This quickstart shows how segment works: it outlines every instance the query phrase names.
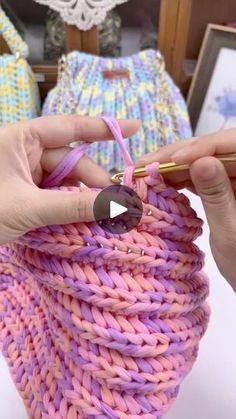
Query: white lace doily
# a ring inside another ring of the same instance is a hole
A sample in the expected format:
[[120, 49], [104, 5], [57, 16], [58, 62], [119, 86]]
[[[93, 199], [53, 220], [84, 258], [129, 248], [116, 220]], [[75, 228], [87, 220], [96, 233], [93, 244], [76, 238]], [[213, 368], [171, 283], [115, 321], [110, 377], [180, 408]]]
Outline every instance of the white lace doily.
[[76, 25], [79, 29], [84, 30], [91, 29], [94, 25], [98, 25], [105, 19], [107, 12], [114, 8], [116, 6], [123, 3], [127, 2], [129, 0], [34, 0], [41, 4], [46, 5], [52, 9], [60, 13], [63, 20], [68, 24], [72, 25]]

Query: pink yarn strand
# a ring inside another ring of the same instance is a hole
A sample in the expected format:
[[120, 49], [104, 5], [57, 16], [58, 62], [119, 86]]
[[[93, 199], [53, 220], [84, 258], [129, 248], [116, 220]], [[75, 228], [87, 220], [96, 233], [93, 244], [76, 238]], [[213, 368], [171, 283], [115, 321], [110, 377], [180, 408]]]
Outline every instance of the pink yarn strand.
[[85, 143], [80, 146], [74, 149], [66, 155], [66, 156], [60, 163], [52, 173], [42, 182], [41, 187], [46, 188], [54, 187], [60, 185], [63, 180], [69, 175], [76, 165], [88, 150], [90, 146], [90, 144], [89, 143]]
[[113, 135], [119, 146], [124, 160], [125, 166], [133, 166], [133, 162], [131, 157], [126, 147], [125, 142], [123, 138], [120, 126], [116, 119], [112, 117], [103, 116], [102, 118], [109, 128]]
[[[84, 143], [78, 147], [70, 152], [66, 156], [52, 173], [42, 182], [41, 187], [46, 188], [54, 187], [59, 186], [62, 182], [71, 172], [76, 165], [88, 150], [91, 145], [90, 143]], [[119, 124], [115, 118], [103, 116], [102, 118], [110, 130], [113, 135], [119, 146], [126, 166], [133, 166], [132, 160], [127, 150], [122, 134]]]

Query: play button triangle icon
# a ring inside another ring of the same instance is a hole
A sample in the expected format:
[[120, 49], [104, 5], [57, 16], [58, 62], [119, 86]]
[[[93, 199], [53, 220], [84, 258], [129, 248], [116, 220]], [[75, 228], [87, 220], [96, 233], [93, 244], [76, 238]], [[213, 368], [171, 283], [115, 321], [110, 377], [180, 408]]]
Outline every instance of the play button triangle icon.
[[124, 207], [125, 206], [121, 205], [114, 201], [110, 201], [110, 218], [112, 219], [125, 213], [128, 211], [128, 208]]
[[100, 229], [103, 229], [106, 233], [113, 234], [126, 234], [138, 226], [141, 220], [143, 212], [143, 207], [142, 202], [134, 190], [124, 185], [112, 185], [99, 192], [95, 200], [93, 208], [94, 217]]

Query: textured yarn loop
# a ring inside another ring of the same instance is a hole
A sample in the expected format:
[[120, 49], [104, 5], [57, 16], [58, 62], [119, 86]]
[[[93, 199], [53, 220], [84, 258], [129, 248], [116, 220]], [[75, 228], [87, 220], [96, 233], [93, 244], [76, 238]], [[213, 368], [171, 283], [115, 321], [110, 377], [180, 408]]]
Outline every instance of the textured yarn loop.
[[[147, 166], [148, 177], [133, 180], [131, 164], [126, 171], [125, 184], [134, 188], [142, 199], [144, 211], [140, 224], [130, 232], [122, 235], [113, 235], [104, 231], [95, 223], [77, 223], [68, 225], [44, 227], [27, 234], [12, 244], [0, 248], [0, 332], [1, 350], [8, 364], [17, 388], [23, 399], [30, 418], [35, 419], [139, 419], [157, 419], [163, 416], [176, 398], [181, 383], [197, 357], [199, 342], [207, 327], [209, 310], [206, 300], [208, 293], [208, 281], [202, 270], [204, 257], [194, 242], [201, 232], [202, 224], [189, 204], [188, 198], [166, 185], [158, 172], [158, 164]], [[60, 187], [65, 191], [87, 192], [87, 188]], [[67, 158], [68, 166], [66, 170], [71, 170], [72, 159]], [[62, 161], [61, 168], [56, 174], [65, 174]], [[121, 138], [118, 131], [116, 137]]]

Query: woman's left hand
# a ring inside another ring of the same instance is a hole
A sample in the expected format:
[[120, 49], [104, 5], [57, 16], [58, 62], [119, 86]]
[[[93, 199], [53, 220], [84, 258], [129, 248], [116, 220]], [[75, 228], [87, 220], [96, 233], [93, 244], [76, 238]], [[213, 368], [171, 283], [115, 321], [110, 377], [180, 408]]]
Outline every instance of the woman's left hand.
[[[40, 117], [34, 120], [18, 124], [0, 127], [0, 244], [6, 243], [15, 239], [31, 230], [45, 225], [60, 224], [94, 220], [93, 205], [98, 193], [90, 191], [81, 193], [40, 189], [38, 186], [47, 175], [52, 172], [70, 150], [68, 145], [75, 141], [84, 141], [88, 142], [112, 139], [112, 135], [103, 120], [99, 118], [95, 118], [72, 116]], [[109, 174], [87, 157], [83, 157], [66, 180], [66, 184], [73, 185], [80, 181], [90, 187], [101, 188], [108, 186], [110, 182]], [[139, 121], [119, 121], [124, 138], [135, 134], [139, 127]]]

